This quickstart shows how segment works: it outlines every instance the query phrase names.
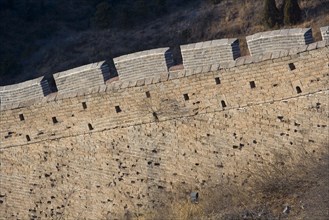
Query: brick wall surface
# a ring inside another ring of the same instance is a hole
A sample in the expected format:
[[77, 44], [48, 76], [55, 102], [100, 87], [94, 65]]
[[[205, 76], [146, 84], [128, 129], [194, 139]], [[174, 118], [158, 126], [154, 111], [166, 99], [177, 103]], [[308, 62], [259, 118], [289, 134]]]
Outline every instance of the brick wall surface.
[[20, 103], [36, 99], [41, 98], [49, 94], [50, 94], [50, 89], [47, 81], [42, 79], [44, 78], [43, 77], [39, 77], [39, 78], [21, 83], [7, 86], [1, 86], [0, 89], [0, 105], [17, 105]]
[[154, 49], [121, 56], [113, 59], [118, 74], [121, 81], [134, 81], [142, 79], [148, 78], [168, 72], [168, 70], [173, 64], [173, 60], [172, 55], [169, 48], [157, 48], [159, 49]]
[[313, 42], [312, 29], [308, 28], [300, 28], [296, 29], [289, 29], [277, 30], [265, 32], [258, 33], [246, 37], [249, 50], [251, 55], [255, 55], [264, 54], [268, 52], [282, 51], [286, 51], [290, 49], [298, 47], [303, 45], [307, 45]]
[[149, 78], [127, 81], [116, 81], [110, 84], [66, 93], [53, 93], [35, 102], [2, 107], [0, 113], [0, 146], [1, 154], [0, 219], [126, 219], [142, 216], [173, 202], [178, 194], [186, 198], [192, 190], [202, 193], [223, 183], [243, 185], [249, 176], [244, 171], [252, 164], [260, 164], [272, 161], [279, 156], [287, 167], [305, 159], [299, 152], [308, 152], [309, 157], [316, 159], [323, 153], [327, 153], [328, 139], [329, 52], [328, 41], [321, 41], [285, 52], [273, 52], [267, 56], [241, 57], [226, 64], [210, 64], [196, 69], [180, 69], [155, 75]]
[[59, 94], [60, 93], [68, 93], [83, 89], [87, 89], [106, 84], [104, 82], [106, 78], [109, 73], [109, 69], [105, 61], [101, 61], [103, 62], [94, 63], [83, 66], [65, 71], [54, 74], [54, 77]]
[[222, 39], [218, 40], [215, 40], [190, 44], [181, 46], [181, 51], [183, 60], [183, 64], [185, 69], [191, 69], [200, 68], [203, 66], [214, 64], [220, 64], [232, 61], [239, 57], [240, 55], [239, 41], [236, 39]]

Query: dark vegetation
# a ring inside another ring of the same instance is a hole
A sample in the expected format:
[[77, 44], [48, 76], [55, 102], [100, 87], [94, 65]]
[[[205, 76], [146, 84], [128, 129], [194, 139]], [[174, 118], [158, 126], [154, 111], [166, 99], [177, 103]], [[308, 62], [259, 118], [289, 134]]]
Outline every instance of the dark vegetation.
[[[115, 57], [120, 55], [153, 48], [169, 46], [173, 49], [175, 62], [180, 64], [179, 45], [194, 42], [221, 38], [234, 37], [240, 37], [243, 54], [248, 54], [244, 40], [245, 36], [256, 32], [279, 28], [302, 27], [312, 27], [317, 28], [329, 24], [327, 0], [299, 0], [299, 11], [296, 0], [277, 1], [249, 0], [157, 0], [150, 1], [144, 0], [6, 0], [0, 0], [0, 85], [4, 85], [16, 83], [41, 76], [48, 75], [85, 64]], [[319, 40], [319, 33], [315, 33], [315, 38]], [[267, 6], [264, 9], [264, 1]]]
[[298, 4], [298, 1], [296, 0], [286, 0], [284, 4], [284, 24], [289, 25], [293, 24], [297, 24], [301, 19], [301, 10]]
[[282, 14], [278, 8], [277, 8], [275, 0], [265, 0], [264, 13], [264, 23], [269, 27], [275, 27], [273, 26], [278, 25], [282, 24]]
[[299, 0], [284, 0], [282, 3], [281, 8], [278, 8], [275, 0], [265, 0], [264, 13], [264, 17], [265, 25], [266, 25], [271, 28], [273, 27], [277, 27], [284, 24], [285, 25], [294, 25], [299, 23], [302, 19], [302, 12], [299, 6], [298, 1]]

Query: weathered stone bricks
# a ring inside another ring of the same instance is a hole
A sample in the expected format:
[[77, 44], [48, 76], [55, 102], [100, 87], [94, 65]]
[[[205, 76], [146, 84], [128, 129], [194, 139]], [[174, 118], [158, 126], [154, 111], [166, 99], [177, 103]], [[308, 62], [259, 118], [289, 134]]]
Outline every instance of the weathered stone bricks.
[[7, 105], [16, 105], [20, 103], [25, 102], [30, 100], [39, 99], [39, 100], [45, 96], [46, 96], [51, 93], [48, 83], [49, 82], [43, 78], [45, 77], [39, 77], [39, 78], [21, 83], [7, 86], [1, 86], [0, 89], [0, 109]]
[[121, 81], [135, 81], [148, 78], [168, 72], [169, 68], [173, 65], [173, 60], [172, 55], [169, 48], [160, 48], [144, 51], [138, 52], [118, 57], [113, 59], [118, 74]]
[[181, 46], [181, 51], [183, 60], [183, 64], [185, 69], [196, 69], [205, 66], [215, 65], [222, 64], [227, 62], [232, 61], [239, 57], [240, 55], [239, 41], [236, 39], [222, 39], [218, 40], [215, 40], [184, 45]]
[[[119, 120], [125, 120], [130, 124], [137, 120], [139, 124], [144, 120], [148, 121], [153, 117], [151, 112], [158, 111], [162, 112], [157, 116], [160, 120], [163, 115], [167, 115], [178, 110], [181, 100], [187, 108], [181, 110], [182, 116], [195, 113], [188, 108], [193, 108], [192, 104], [202, 100], [200, 108], [211, 109], [221, 108], [221, 101], [225, 101], [227, 108], [243, 106], [252, 103], [268, 102], [282, 99], [297, 95], [297, 85], [302, 90], [301, 94], [310, 93], [327, 88], [328, 80], [325, 76], [327, 68], [324, 58], [318, 59], [324, 52], [328, 53], [328, 47], [311, 51], [309, 55], [297, 54], [297, 58], [278, 59], [245, 65], [215, 72], [220, 80], [220, 84], [216, 84], [214, 72], [207, 72], [168, 80], [168, 74], [163, 74], [163, 80], [159, 74], [157, 81], [153, 78], [152, 85], [143, 80], [136, 81], [133, 87], [122, 87], [122, 83], [116, 83], [102, 90], [102, 95], [97, 94], [100, 90], [97, 86], [89, 92], [82, 93], [77, 97], [77, 94], [58, 96], [48, 101], [31, 107], [34, 112], [48, 112], [49, 116], [44, 119], [49, 122], [52, 114], [60, 119], [61, 114], [65, 113], [65, 119], [51, 129], [48, 134], [52, 137], [52, 133], [71, 131], [72, 134], [76, 128], [82, 128], [88, 133], [86, 122], [77, 120], [80, 113], [74, 113], [70, 116], [65, 112], [71, 109], [77, 109], [82, 113], [95, 109], [96, 112], [89, 112], [96, 118], [92, 118], [93, 124], [106, 119], [111, 128], [124, 125]], [[6, 130], [14, 130], [18, 118], [19, 113], [14, 113], [13, 124], [4, 121], [1, 125], [4, 136], [0, 137], [3, 146], [11, 146], [12, 139], [4, 138]], [[154, 101], [149, 104], [144, 92], [149, 90], [151, 97], [172, 100], [178, 100], [173, 110], [169, 105], [167, 110], [162, 109], [166, 104], [160, 102], [154, 106]], [[43, 127], [42, 122], [38, 125], [38, 120], [33, 120], [28, 124], [24, 124], [17, 133], [32, 132], [31, 143], [39, 131], [30, 129]], [[83, 111], [81, 104], [76, 98], [84, 97], [89, 107], [87, 111]], [[296, 69], [291, 73], [288, 63], [293, 63]], [[183, 94], [188, 94], [190, 98], [189, 102], [184, 102]], [[122, 112], [116, 113], [114, 107], [120, 105]], [[19, 139], [21, 144], [28, 143], [21, 135]], [[255, 84], [255, 88], [249, 88], [252, 80]], [[97, 131], [99, 127], [95, 126], [93, 130]], [[89, 105], [88, 100], [93, 100]], [[148, 106], [144, 109], [143, 105]], [[44, 133], [48, 132], [46, 128]]]
[[102, 62], [94, 63], [79, 67], [65, 71], [54, 74], [54, 77], [58, 91], [61, 94], [73, 92], [84, 89], [88, 89], [99, 86], [104, 85], [105, 80], [109, 77], [109, 69], [107, 64], [103, 60]]
[[313, 42], [312, 29], [308, 28], [299, 28], [295, 29], [289, 29], [277, 30], [265, 32], [258, 33], [246, 37], [249, 50], [252, 56], [263, 54], [267, 52], [275, 52], [279, 51], [283, 52], [293, 48], [297, 48], [300, 46], [309, 44]]

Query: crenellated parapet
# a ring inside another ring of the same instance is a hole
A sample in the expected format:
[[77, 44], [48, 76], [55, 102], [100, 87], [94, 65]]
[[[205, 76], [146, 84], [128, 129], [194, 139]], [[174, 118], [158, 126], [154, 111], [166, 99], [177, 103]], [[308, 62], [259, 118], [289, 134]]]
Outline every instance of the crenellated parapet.
[[44, 79], [44, 77], [40, 77], [35, 79], [27, 81], [17, 84], [5, 86], [1, 86], [0, 89], [0, 106], [9, 106], [13, 108], [18, 107], [19, 107], [20, 104], [32, 101], [33, 100], [38, 99], [38, 100], [46, 96], [51, 93], [51, 91], [47, 80]]
[[324, 40], [329, 40], [329, 26], [324, 26], [326, 27], [321, 27], [320, 29], [323, 41]]
[[214, 64], [218, 64], [220, 65], [234, 60], [240, 56], [240, 52], [239, 43], [238, 39], [234, 38], [235, 39], [224, 39], [208, 41], [204, 42], [200, 42], [181, 46], [181, 52], [183, 60], [183, 64], [185, 69], [194, 69], [200, 67]]
[[287, 53], [278, 53], [274, 52], [263, 56], [245, 56], [219, 66], [218, 64], [209, 64], [201, 68], [172, 70], [149, 78], [132, 81], [114, 81], [88, 89], [81, 89], [74, 92], [62, 93], [52, 93], [46, 97], [42, 96], [32, 102], [23, 102], [16, 106], [8, 105], [1, 105], [0, 119], [0, 148], [4, 148], [34, 143], [42, 140], [46, 141], [81, 134], [144, 124], [195, 115], [240, 108], [252, 105], [258, 105], [305, 96], [324, 91], [328, 92], [328, 63], [329, 41], [319, 41], [306, 46], [291, 50]]
[[256, 55], [263, 54], [269, 52], [274, 52], [287, 51], [293, 48], [296, 48], [305, 45], [307, 45], [313, 42], [312, 32], [312, 28], [298, 28], [296, 29], [287, 29], [270, 31], [258, 33], [246, 37], [249, 50], [251, 55]]
[[[53, 74], [53, 80], [42, 77], [18, 84], [0, 87], [1, 109], [12, 109], [21, 106], [25, 106], [33, 100], [36, 102], [44, 100], [51, 100], [82, 95], [85, 93], [93, 93], [103, 91], [107, 89], [124, 89], [130, 87], [141, 86], [192, 75], [245, 65], [294, 55], [319, 48], [327, 47], [329, 41], [328, 36], [328, 26], [321, 28], [321, 32], [323, 41], [313, 43], [312, 30], [309, 28], [305, 28], [278, 30], [259, 33], [246, 37], [251, 56], [240, 57], [240, 53], [239, 40], [235, 38], [227, 39], [221, 39], [196, 43], [181, 46], [181, 54], [183, 59], [183, 63], [179, 65], [174, 65], [172, 54], [169, 48], [161, 48], [138, 52], [114, 58], [114, 66], [110, 74], [110, 69], [108, 65], [105, 61], [94, 63], [57, 73]], [[117, 72], [118, 77], [110, 80], [110, 76], [114, 76]], [[56, 91], [57, 92], [48, 97], [48, 95]]]
[[68, 93], [77, 91], [83, 89], [87, 89], [99, 86], [105, 84], [105, 80], [109, 78], [109, 68], [105, 61], [101, 61], [103, 62], [94, 63], [86, 65], [65, 71], [54, 74], [55, 82], [59, 93]]
[[125, 81], [137, 80], [155, 76], [155, 75], [159, 75], [162, 73], [168, 72], [168, 69], [173, 65], [173, 61], [172, 54], [168, 48], [157, 48], [159, 49], [154, 49], [121, 56], [113, 59], [117, 72], [119, 76], [120, 80]]

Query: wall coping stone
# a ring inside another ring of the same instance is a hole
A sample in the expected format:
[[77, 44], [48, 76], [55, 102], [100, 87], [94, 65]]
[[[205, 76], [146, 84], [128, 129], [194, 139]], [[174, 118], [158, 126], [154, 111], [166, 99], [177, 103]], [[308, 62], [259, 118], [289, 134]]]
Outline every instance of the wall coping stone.
[[0, 93], [10, 91], [17, 90], [28, 87], [35, 85], [40, 85], [44, 78], [44, 76], [34, 79], [30, 80], [21, 83], [9, 85], [4, 86], [0, 86]]
[[98, 62], [85, 65], [71, 69], [60, 72], [53, 74], [54, 78], [57, 79], [64, 77], [65, 77], [82, 72], [84, 72], [93, 69], [103, 68], [103, 64], [107, 61], [102, 61]]
[[192, 50], [205, 48], [209, 48], [217, 46], [231, 45], [236, 41], [239, 39], [235, 38], [228, 38], [226, 39], [217, 39], [209, 41], [200, 42], [183, 45], [180, 46], [181, 50], [187, 51], [188, 50]]
[[125, 55], [120, 56], [115, 58], [113, 58], [114, 63], [125, 62], [123, 61], [131, 60], [144, 57], [156, 55], [162, 55], [171, 49], [168, 47], [163, 47], [165, 48], [160, 48], [143, 51], [141, 51]]
[[309, 31], [313, 29], [309, 28], [296, 28], [294, 29], [286, 29], [269, 31], [257, 33], [250, 35], [246, 37], [247, 42], [254, 40], [268, 38], [284, 36], [291, 36], [304, 34]]

